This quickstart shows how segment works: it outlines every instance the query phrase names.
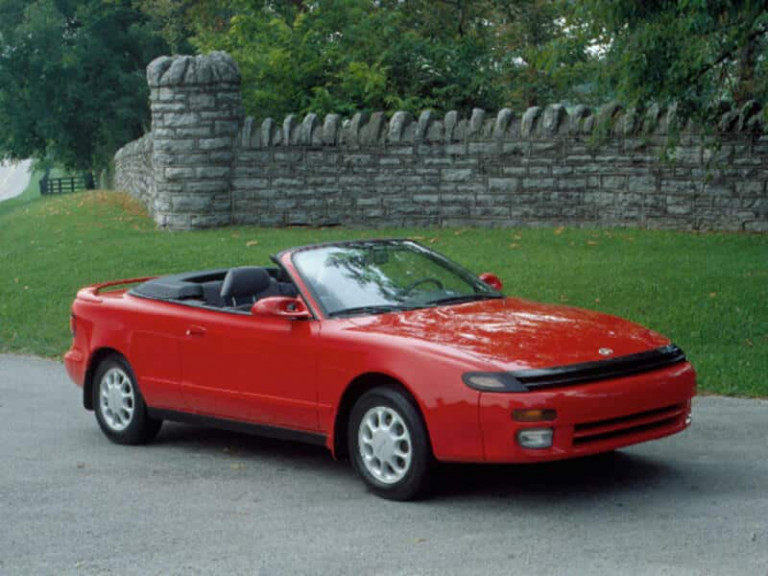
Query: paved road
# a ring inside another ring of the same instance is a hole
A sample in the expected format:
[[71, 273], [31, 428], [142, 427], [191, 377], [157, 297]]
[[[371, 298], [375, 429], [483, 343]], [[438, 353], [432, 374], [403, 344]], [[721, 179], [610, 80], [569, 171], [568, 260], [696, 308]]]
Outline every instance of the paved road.
[[324, 449], [178, 425], [167, 425], [153, 445], [135, 448], [112, 445], [101, 435], [91, 414], [81, 409], [79, 392], [68, 380], [60, 363], [0, 354], [0, 574], [180, 574], [375, 574], [392, 575], [601, 574], [768, 575], [768, 402], [708, 397], [696, 399], [694, 426], [684, 434], [598, 458], [536, 467], [450, 467], [444, 470], [436, 497], [426, 502], [405, 504], [383, 501], [368, 494], [345, 463], [333, 462]]
[[17, 196], [23, 192], [29, 183], [30, 175], [31, 160], [26, 160], [16, 163], [6, 163], [0, 162], [0, 201], [6, 200]]

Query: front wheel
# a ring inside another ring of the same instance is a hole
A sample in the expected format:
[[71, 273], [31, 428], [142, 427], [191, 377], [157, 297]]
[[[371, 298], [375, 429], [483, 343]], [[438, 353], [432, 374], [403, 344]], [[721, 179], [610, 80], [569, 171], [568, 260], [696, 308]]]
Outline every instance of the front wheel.
[[93, 388], [94, 397], [93, 402], [96, 418], [104, 434], [112, 441], [119, 444], [143, 444], [153, 439], [160, 430], [163, 421], [150, 418], [133, 372], [127, 361], [119, 356], [110, 356], [98, 365]]
[[358, 400], [351, 413], [348, 438], [349, 450], [353, 464], [358, 473], [372, 491], [383, 498], [394, 500], [411, 500], [425, 495], [429, 487], [432, 456], [426, 429], [419, 413], [411, 401], [399, 391], [391, 388], [379, 387], [369, 391]]

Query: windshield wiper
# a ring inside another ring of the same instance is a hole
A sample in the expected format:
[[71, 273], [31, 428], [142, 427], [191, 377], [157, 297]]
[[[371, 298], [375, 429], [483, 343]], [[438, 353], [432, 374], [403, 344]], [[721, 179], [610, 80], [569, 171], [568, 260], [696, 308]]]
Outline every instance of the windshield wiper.
[[409, 310], [415, 309], [413, 306], [409, 306], [393, 304], [388, 304], [384, 305], [372, 305], [347, 308], [330, 312], [327, 316], [332, 317], [356, 314], [379, 314], [396, 311]]
[[475, 294], [445, 297], [429, 301], [427, 304], [432, 305], [455, 304], [482, 300], [497, 299], [503, 298], [503, 295], [497, 294], [475, 293]]

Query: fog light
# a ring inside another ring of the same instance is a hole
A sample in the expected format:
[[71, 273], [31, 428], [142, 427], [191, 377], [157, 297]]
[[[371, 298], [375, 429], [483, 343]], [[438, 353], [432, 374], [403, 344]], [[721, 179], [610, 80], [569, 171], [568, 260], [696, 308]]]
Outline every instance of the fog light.
[[553, 430], [550, 428], [531, 428], [518, 431], [517, 436], [517, 441], [523, 448], [532, 449], [544, 449], [552, 446], [553, 436]]

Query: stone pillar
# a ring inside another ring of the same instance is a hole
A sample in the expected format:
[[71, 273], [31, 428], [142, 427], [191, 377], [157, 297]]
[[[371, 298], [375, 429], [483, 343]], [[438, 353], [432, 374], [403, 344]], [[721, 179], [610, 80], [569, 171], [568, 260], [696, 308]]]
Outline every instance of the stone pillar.
[[154, 197], [150, 210], [158, 226], [173, 229], [184, 229], [228, 225], [232, 221], [231, 176], [236, 138], [243, 120], [240, 73], [231, 57], [222, 52], [214, 52], [208, 55], [161, 57], [150, 63], [147, 69], [147, 77], [151, 92], [150, 99], [152, 122], [153, 149], [152, 153]]

